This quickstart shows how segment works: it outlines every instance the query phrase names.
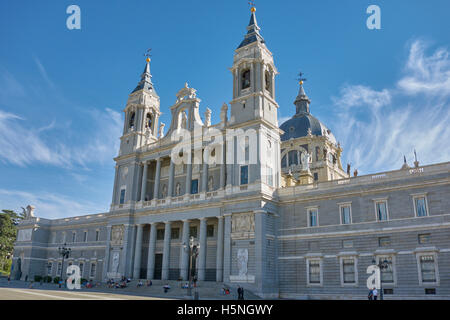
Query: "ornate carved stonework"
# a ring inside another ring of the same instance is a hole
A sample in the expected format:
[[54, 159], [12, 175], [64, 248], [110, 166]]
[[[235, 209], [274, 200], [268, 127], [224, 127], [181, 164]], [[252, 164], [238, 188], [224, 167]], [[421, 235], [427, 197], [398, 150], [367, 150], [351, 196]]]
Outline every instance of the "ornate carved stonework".
[[253, 233], [255, 229], [254, 214], [252, 213], [241, 213], [237, 214], [233, 214], [232, 217], [232, 233]]
[[123, 241], [124, 227], [124, 225], [118, 225], [116, 226], [112, 226], [111, 233], [111, 245], [115, 246], [122, 245]]

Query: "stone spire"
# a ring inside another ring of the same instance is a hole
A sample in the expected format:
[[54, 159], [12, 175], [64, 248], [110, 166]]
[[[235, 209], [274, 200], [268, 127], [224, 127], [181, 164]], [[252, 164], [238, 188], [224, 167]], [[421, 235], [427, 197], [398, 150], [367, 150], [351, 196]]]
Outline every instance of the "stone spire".
[[247, 33], [244, 39], [239, 46], [238, 49], [255, 42], [265, 43], [265, 42], [263, 38], [260, 34], [260, 28], [257, 23], [255, 12], [256, 11], [255, 7], [251, 7], [251, 15], [249, 24], [247, 27], [248, 32]]
[[150, 58], [147, 58], [146, 63], [146, 65], [144, 71], [141, 76], [141, 79], [137, 86], [132, 92], [133, 93], [140, 90], [145, 90], [156, 93], [154, 90], [153, 84], [151, 80], [152, 76], [150, 72]]
[[300, 81], [300, 86], [298, 95], [295, 100], [294, 103], [296, 106], [296, 115], [303, 113], [310, 113], [309, 108], [310, 100], [306, 94], [303, 87], [303, 81]]

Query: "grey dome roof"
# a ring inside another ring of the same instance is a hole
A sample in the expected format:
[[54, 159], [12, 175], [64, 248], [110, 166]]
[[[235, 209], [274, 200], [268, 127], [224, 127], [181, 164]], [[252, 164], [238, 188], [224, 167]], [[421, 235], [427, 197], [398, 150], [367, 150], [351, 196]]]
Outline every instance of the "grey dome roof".
[[296, 106], [296, 114], [290, 119], [284, 122], [280, 127], [285, 133], [281, 136], [281, 141], [285, 141], [291, 139], [291, 138], [296, 139], [294, 138], [304, 137], [308, 135], [308, 130], [311, 129], [311, 134], [317, 136], [325, 136], [329, 138], [331, 142], [335, 144], [336, 140], [334, 136], [329, 129], [309, 112], [309, 105], [310, 101], [304, 91], [303, 87], [300, 86], [299, 94], [296, 99], [294, 103]]
[[293, 117], [282, 124], [280, 127], [285, 133], [280, 137], [282, 141], [288, 140], [292, 138], [296, 138], [300, 137], [307, 136], [309, 127], [313, 135], [322, 135], [322, 127], [320, 121], [310, 114], [308, 113], [303, 113]]

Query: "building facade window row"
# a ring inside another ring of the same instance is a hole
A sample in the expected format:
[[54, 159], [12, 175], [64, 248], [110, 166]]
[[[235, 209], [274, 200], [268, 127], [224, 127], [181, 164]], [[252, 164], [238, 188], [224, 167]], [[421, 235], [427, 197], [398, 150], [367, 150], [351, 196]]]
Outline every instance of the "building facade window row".
[[[427, 201], [426, 195], [413, 195], [413, 201], [415, 217], [425, 217], [429, 216]], [[376, 221], [386, 221], [390, 220], [389, 212], [388, 207], [388, 203], [387, 199], [374, 199], [374, 207], [376, 215]], [[340, 220], [340, 225], [352, 224], [352, 209], [351, 202], [346, 202], [342, 203], [338, 203], [338, 208]], [[315, 227], [319, 226], [319, 209], [318, 205], [313, 207], [306, 207], [307, 221], [308, 227]]]
[[[439, 286], [440, 281], [439, 276], [439, 272], [436, 253], [422, 252], [416, 253], [417, 267], [417, 278], [420, 286]], [[342, 286], [358, 286], [358, 256], [343, 256], [339, 258], [340, 282]], [[314, 257], [312, 258], [306, 258], [306, 277], [308, 286], [324, 286], [324, 270], [323, 257]], [[397, 286], [397, 275], [395, 255], [376, 255], [376, 263], [382, 262], [386, 262], [386, 267], [380, 270], [380, 276], [381, 284], [393, 287]], [[362, 285], [366, 285], [367, 276], [364, 272], [364, 280]]]

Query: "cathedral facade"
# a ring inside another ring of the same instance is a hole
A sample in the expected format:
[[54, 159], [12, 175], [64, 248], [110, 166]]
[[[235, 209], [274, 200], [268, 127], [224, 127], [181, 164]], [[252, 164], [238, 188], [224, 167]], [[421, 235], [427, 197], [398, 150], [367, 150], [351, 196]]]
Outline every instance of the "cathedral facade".
[[[125, 118], [119, 153], [117, 157], [111, 207], [108, 212], [53, 220], [36, 217], [30, 213], [20, 224], [14, 252], [12, 276], [18, 279], [31, 279], [36, 275], [56, 277], [69, 265], [79, 265], [82, 278], [98, 281], [123, 277], [139, 279], [188, 280], [190, 273], [200, 281], [212, 281], [242, 286], [264, 298], [367, 298], [368, 266], [381, 264], [381, 283], [386, 297], [450, 297], [450, 196], [450, 163], [410, 167], [405, 165], [399, 170], [361, 176], [351, 175], [350, 168], [343, 169], [341, 161], [342, 148], [331, 131], [310, 112], [310, 101], [301, 82], [295, 102], [295, 114], [279, 127], [277, 116], [279, 106], [275, 94], [276, 69], [273, 57], [260, 33], [253, 9], [247, 33], [235, 52], [231, 71], [233, 78], [232, 100], [220, 108], [220, 123], [211, 124], [211, 110], [207, 109], [202, 119], [197, 91], [186, 84], [177, 92], [175, 102], [170, 108], [171, 122], [165, 134], [165, 124], [160, 123], [160, 99], [154, 87], [148, 59], [138, 85], [130, 94], [124, 110]], [[58, 250], [64, 243], [72, 249], [64, 264]], [[198, 246], [198, 254], [191, 262], [189, 246], [191, 237]]]

